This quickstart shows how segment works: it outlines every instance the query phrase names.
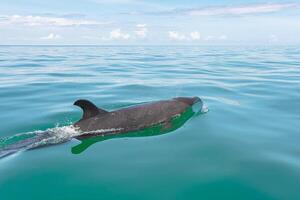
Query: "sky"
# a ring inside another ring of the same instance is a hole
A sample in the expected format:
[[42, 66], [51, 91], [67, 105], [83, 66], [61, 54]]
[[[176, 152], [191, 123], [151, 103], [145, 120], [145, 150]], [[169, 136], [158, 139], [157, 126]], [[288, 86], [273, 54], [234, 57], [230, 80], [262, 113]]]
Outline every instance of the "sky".
[[166, 0], [162, 1], [156, 0], [55, 0], [48, 1], [33, 0], [0, 0], [0, 45], [39, 45], [48, 44], [53, 45], [57, 44], [66, 45], [151, 45], [239, 45], [300, 45], [300, 0], [287, 1], [283, 0], [218, 0], [212, 1], [204, 0], [200, 1], [192, 0]]

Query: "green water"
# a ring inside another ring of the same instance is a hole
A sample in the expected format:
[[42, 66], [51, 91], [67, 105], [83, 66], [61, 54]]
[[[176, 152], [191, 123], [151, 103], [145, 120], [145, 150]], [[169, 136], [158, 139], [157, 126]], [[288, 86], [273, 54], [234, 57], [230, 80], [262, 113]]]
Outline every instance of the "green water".
[[0, 46], [0, 138], [10, 137], [16, 134], [26, 135], [58, 126], [67, 126], [81, 117], [81, 110], [72, 105], [75, 100], [85, 98], [94, 102], [103, 109], [112, 110], [144, 102], [171, 98], [178, 96], [200, 96], [211, 111], [203, 115], [195, 116], [175, 130], [161, 134], [145, 137], [126, 137], [88, 142], [89, 148], [79, 148], [80, 153], [73, 152], [81, 143], [75, 139], [59, 145], [23, 152], [0, 159], [0, 200], [25, 199], [198, 199], [264, 199], [300, 199], [300, 147], [299, 143], [300, 115], [300, 47], [243, 47], [125, 46], [121, 47], [113, 46]]

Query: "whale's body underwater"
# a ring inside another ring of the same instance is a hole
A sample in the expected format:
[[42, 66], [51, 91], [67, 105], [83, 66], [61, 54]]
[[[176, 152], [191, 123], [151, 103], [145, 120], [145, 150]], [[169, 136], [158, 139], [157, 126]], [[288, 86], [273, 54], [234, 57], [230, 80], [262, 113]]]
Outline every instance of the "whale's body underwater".
[[84, 138], [102, 135], [107, 135], [124, 133], [142, 130], [159, 124], [164, 128], [170, 128], [172, 119], [179, 116], [185, 112], [189, 108], [193, 107], [201, 111], [203, 104], [199, 97], [187, 98], [189, 97], [179, 97], [168, 100], [164, 100], [133, 106], [110, 112], [97, 108], [94, 104], [87, 100], [78, 100], [73, 104], [82, 108], [83, 113], [82, 119], [81, 119], [73, 125], [85, 133], [75, 138], [80, 139], [84, 139]]
[[[166, 132], [174, 130], [190, 118], [195, 113], [197, 113], [203, 109], [203, 105], [202, 100], [198, 97], [194, 97], [190, 98], [186, 97], [179, 97], [168, 100], [157, 101], [128, 107], [110, 112], [99, 108], [89, 101], [87, 100], [77, 100], [74, 105], [79, 106], [83, 111], [82, 117], [79, 121], [68, 127], [72, 127], [74, 128], [61, 127], [49, 129], [45, 131], [38, 131], [35, 133], [17, 135], [4, 140], [0, 138], [0, 158], [16, 153], [22, 150], [27, 150], [66, 142], [74, 138], [85, 141], [89, 138], [96, 138], [100, 136], [106, 136], [111, 137], [124, 135], [125, 136], [133, 132], [138, 134], [134, 136], [142, 136], [138, 131], [146, 130], [149, 128], [159, 126], [159, 130], [155, 129], [156, 132]], [[173, 125], [171, 124], [177, 117], [180, 121], [180, 123]], [[65, 128], [72, 130], [72, 134], [66, 134]], [[152, 130], [151, 135], [155, 135]]]

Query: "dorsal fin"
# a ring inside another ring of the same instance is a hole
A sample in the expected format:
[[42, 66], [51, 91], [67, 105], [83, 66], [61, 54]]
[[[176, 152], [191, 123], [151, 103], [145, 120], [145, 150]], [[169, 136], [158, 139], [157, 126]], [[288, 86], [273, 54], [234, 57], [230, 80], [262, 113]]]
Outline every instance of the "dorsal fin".
[[108, 113], [108, 112], [102, 109], [100, 109], [95, 105], [91, 102], [87, 100], [81, 99], [74, 102], [74, 105], [79, 106], [81, 109], [82, 107], [83, 113], [82, 120], [89, 118], [90, 118], [99, 114], [101, 114]]

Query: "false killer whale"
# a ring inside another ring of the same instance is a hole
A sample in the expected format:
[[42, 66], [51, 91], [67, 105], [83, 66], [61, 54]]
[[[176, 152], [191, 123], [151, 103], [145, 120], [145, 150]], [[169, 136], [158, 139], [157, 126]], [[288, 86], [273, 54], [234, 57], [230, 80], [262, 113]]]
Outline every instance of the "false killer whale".
[[87, 100], [77, 100], [73, 105], [79, 106], [83, 111], [82, 118], [73, 125], [85, 134], [83, 134], [76, 137], [78, 139], [82, 139], [97, 136], [105, 136], [115, 134], [125, 133], [142, 130], [148, 128], [158, 125], [161, 125], [163, 129], [171, 128], [172, 124], [171, 123], [172, 119], [178, 117], [190, 108], [201, 110], [203, 105], [202, 100], [198, 97], [179, 97], [168, 100], [164, 100], [133, 106], [110, 112], [99, 108], [91, 102]]
[[80, 144], [72, 148], [72, 153], [79, 154], [93, 144], [97, 142], [119, 137], [141, 137], [159, 135], [172, 131], [180, 127], [196, 113], [202, 113], [199, 111], [206, 111], [204, 109], [202, 100], [198, 97], [194, 97], [190, 98], [186, 97], [179, 97], [168, 100], [162, 100], [128, 107], [113, 111], [108, 111], [99, 108], [91, 102], [87, 100], [78, 100], [74, 102], [74, 105], [78, 106], [84, 111], [81, 119], [70, 126], [60, 127], [48, 129], [44, 131], [39, 131], [17, 135], [11, 137], [6, 139], [0, 139], [0, 158], [16, 153], [23, 150], [28, 150], [61, 143], [69, 141], [73, 138], [80, 140]]

